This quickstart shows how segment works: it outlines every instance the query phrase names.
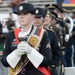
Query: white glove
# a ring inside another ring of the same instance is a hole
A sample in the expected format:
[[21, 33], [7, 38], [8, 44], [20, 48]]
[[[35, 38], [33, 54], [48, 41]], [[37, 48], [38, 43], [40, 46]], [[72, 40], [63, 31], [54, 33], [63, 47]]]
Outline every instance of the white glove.
[[20, 56], [24, 54], [28, 54], [31, 53], [32, 49], [32, 48], [27, 42], [23, 41], [19, 43], [17, 48], [16, 51], [17, 55], [21, 55]]
[[20, 50], [21, 49], [15, 49], [15, 53], [17, 56], [21, 56], [25, 54], [25, 52]]

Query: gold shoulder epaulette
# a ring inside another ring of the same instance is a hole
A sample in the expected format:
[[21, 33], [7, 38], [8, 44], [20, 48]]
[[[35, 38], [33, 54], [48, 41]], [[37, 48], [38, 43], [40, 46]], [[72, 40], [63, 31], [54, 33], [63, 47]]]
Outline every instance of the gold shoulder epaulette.
[[49, 30], [53, 32], [56, 32], [52, 29], [50, 28], [46, 28]]
[[54, 32], [54, 30], [48, 27], [44, 27], [44, 28], [53, 32]]

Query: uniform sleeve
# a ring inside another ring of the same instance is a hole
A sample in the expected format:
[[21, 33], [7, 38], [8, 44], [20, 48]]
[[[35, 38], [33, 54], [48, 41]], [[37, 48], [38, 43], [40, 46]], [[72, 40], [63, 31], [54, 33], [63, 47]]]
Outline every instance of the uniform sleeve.
[[44, 57], [43, 62], [42, 61], [41, 66], [48, 66], [50, 62], [52, 54], [52, 52], [50, 46], [50, 42], [49, 37], [47, 31], [45, 31], [45, 32], [42, 39], [41, 44], [39, 51]]
[[53, 31], [52, 34], [52, 40], [51, 45], [52, 53], [53, 55], [51, 60], [50, 65], [57, 65], [59, 62], [61, 58], [61, 50], [58, 44], [58, 40], [56, 35]]

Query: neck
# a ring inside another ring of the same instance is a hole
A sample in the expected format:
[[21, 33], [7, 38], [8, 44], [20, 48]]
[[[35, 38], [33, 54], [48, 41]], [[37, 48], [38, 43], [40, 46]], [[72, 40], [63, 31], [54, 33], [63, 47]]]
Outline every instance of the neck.
[[29, 24], [25, 26], [20, 26], [25, 30], [23, 31], [28, 32], [31, 27], [32, 27], [32, 23]]
[[43, 25], [40, 25], [37, 27], [42, 28], [43, 28]]

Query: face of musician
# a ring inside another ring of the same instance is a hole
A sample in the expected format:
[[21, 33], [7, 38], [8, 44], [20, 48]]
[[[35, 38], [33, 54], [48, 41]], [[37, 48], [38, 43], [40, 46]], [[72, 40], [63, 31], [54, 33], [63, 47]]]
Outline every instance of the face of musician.
[[43, 21], [43, 17], [35, 17], [33, 21], [34, 25], [38, 27], [42, 27]]
[[48, 14], [47, 13], [44, 19], [44, 26], [49, 25], [51, 20], [51, 16]]
[[31, 24], [34, 17], [31, 13], [18, 13], [18, 20], [20, 25], [22, 26], [26, 26]]
[[34, 6], [32, 4], [26, 3], [23, 3], [19, 4], [15, 12], [13, 13], [17, 14], [18, 21], [21, 26], [25, 26], [25, 29], [27, 25], [28, 26], [32, 25], [32, 21], [34, 17], [34, 15], [33, 15], [35, 12]]
[[38, 27], [42, 27], [43, 25], [44, 18], [45, 14], [45, 10], [42, 8], [37, 7], [35, 11], [35, 17], [33, 21], [34, 25]]

